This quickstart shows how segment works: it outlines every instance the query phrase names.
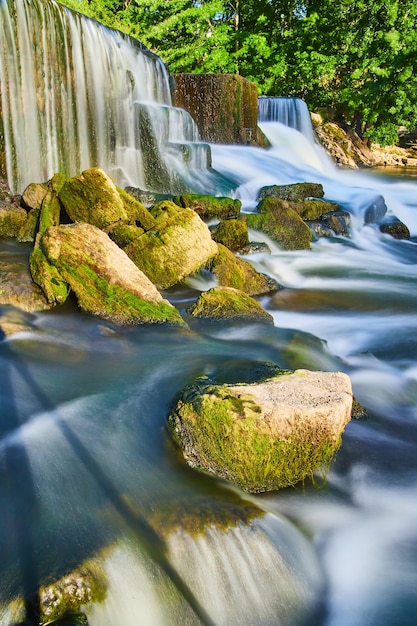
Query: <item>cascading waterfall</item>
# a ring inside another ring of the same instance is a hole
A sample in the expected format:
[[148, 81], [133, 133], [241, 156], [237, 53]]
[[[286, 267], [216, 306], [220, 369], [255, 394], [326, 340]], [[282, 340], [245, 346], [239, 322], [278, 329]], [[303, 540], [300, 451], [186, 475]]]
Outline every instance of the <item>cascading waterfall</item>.
[[[417, 271], [417, 199], [415, 179], [341, 170], [323, 158], [308, 133], [276, 121], [259, 121], [272, 143], [269, 151], [247, 146], [211, 146], [215, 169], [240, 183], [235, 195], [242, 199], [244, 211], [254, 211], [260, 186], [305, 181], [322, 182], [326, 198], [352, 214], [349, 236], [318, 237], [309, 250], [288, 251], [269, 241], [270, 252], [247, 256], [255, 266], [278, 281], [284, 288], [261, 299], [276, 325], [194, 326], [192, 332], [155, 328], [116, 329], [110, 324], [78, 312], [68, 303], [57, 312], [27, 314], [10, 306], [0, 306], [1, 321], [19, 326], [20, 331], [0, 341], [0, 626], [40, 623], [30, 605], [41, 587], [91, 561], [106, 577], [105, 597], [84, 607], [91, 626], [192, 626], [203, 623], [275, 626], [415, 626], [417, 610], [417, 426]], [[171, 107], [167, 74], [158, 59], [124, 37], [51, 3], [19, 0], [0, 5], [0, 74], [2, 122], [0, 162], [16, 192], [33, 180], [46, 180], [56, 169], [79, 170], [97, 162], [120, 182], [152, 188], [166, 176], [174, 186], [206, 164], [207, 151], [189, 117]], [[309, 483], [272, 493], [249, 496], [236, 487], [188, 468], [178, 457], [166, 433], [166, 418], [174, 396], [196, 377], [222, 370], [239, 372], [243, 362], [271, 361], [287, 369], [303, 368], [345, 371], [350, 375], [355, 396], [369, 411], [366, 417], [347, 424], [343, 444], [321, 490]], [[411, 229], [412, 240], [397, 241], [365, 219], [369, 207], [380, 200]], [[202, 275], [166, 294], [183, 313], [200, 292], [212, 286]], [[10, 240], [0, 240], [0, 263], [26, 263], [27, 248]], [[252, 232], [251, 239], [258, 242], [262, 233]]]
[[6, 162], [0, 161], [0, 169], [14, 192], [21, 192], [29, 182], [45, 182], [58, 170], [72, 176], [89, 167], [99, 166], [112, 176], [118, 185], [160, 191], [177, 191], [189, 188], [192, 179], [198, 187], [198, 171], [204, 173], [210, 162], [209, 146], [199, 142], [198, 131], [192, 119], [185, 111], [172, 108], [168, 73], [160, 59], [134, 40], [48, 0], [14, 0], [0, 3], [0, 114], [1, 126], [0, 147]]
[[288, 127], [293, 128], [301, 133], [306, 137], [312, 140], [313, 138], [310, 115], [307, 105], [303, 100], [293, 97], [270, 97], [262, 96], [258, 98], [258, 121], [262, 123], [265, 122], [278, 122]]

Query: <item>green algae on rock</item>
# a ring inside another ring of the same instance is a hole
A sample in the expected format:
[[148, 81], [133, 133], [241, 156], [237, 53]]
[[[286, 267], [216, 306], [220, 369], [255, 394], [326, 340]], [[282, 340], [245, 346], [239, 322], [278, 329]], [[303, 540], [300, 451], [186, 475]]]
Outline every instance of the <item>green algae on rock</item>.
[[189, 307], [188, 311], [192, 317], [214, 321], [223, 321], [244, 322], [248, 323], [257, 322], [272, 324], [274, 323], [273, 317], [263, 309], [261, 305], [255, 299], [243, 292], [232, 288], [219, 286], [202, 293], [196, 301]]
[[168, 323], [179, 326], [186, 327], [185, 323], [175, 308], [164, 300], [150, 280], [141, 272], [127, 256], [104, 232], [92, 225], [83, 223], [77, 223], [48, 228], [40, 241], [40, 247], [50, 264], [55, 267], [74, 292], [82, 309], [121, 325], [149, 323]]
[[66, 181], [58, 193], [59, 198], [70, 219], [75, 222], [86, 222], [103, 229], [118, 221], [128, 221], [128, 214], [123, 201], [112, 179], [104, 172], [98, 168], [91, 168]]
[[308, 198], [322, 198], [324, 194], [323, 186], [319, 183], [303, 182], [299, 183], [295, 183], [286, 185], [274, 185], [262, 187], [259, 192], [258, 199], [260, 201], [268, 197], [276, 197], [285, 200], [295, 202], [303, 201]]
[[226, 219], [236, 218], [240, 216], [241, 202], [239, 199], [232, 199], [228, 197], [218, 197], [201, 194], [183, 194], [174, 196], [173, 201], [180, 207], [193, 209], [203, 219], [208, 220], [213, 218]]
[[257, 271], [249, 262], [236, 256], [222, 244], [217, 244], [218, 248], [218, 253], [210, 262], [207, 267], [215, 276], [220, 286], [231, 287], [244, 292], [249, 295], [262, 295], [279, 289], [279, 285], [270, 277]]
[[228, 219], [222, 221], [216, 226], [211, 229], [212, 237], [214, 241], [222, 244], [232, 251], [239, 251], [249, 245], [248, 228], [246, 220], [242, 219]]
[[212, 239], [208, 227], [192, 209], [182, 209], [170, 201], [165, 201], [152, 208], [152, 214], [156, 217], [157, 227], [131, 242], [123, 249], [136, 265], [154, 284], [163, 289], [170, 287], [180, 282], [186, 277], [194, 273], [207, 264], [210, 259], [215, 256], [218, 250], [217, 245]]
[[249, 228], [262, 231], [274, 240], [283, 248], [287, 250], [296, 250], [309, 249], [312, 237], [312, 233], [301, 217], [287, 203], [283, 203], [280, 199], [276, 199], [271, 197], [263, 200], [259, 203], [258, 208], [259, 213], [255, 214], [247, 214], [246, 218]]
[[341, 444], [341, 435], [351, 416], [352, 394], [350, 380], [346, 374], [331, 372], [313, 372], [306, 370], [298, 370], [292, 373], [287, 372], [256, 383], [246, 384], [215, 384], [204, 376], [184, 389], [168, 419], [169, 428], [189, 465], [234, 482], [245, 490], [251, 492], [260, 492], [274, 490], [294, 484], [312, 475], [315, 470], [327, 467]]

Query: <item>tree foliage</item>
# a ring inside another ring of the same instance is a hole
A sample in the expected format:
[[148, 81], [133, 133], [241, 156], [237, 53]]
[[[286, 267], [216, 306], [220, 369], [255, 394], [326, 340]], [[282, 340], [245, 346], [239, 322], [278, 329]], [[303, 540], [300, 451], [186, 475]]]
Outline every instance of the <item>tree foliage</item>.
[[66, 0], [66, 4], [106, 24], [127, 32], [140, 40], [164, 60], [172, 72], [219, 73], [239, 73], [257, 84], [261, 93], [268, 95], [290, 95], [304, 98], [311, 108], [332, 107], [340, 120], [352, 125], [360, 135], [383, 144], [394, 142], [399, 124], [413, 128], [417, 121], [417, 54], [417, 4], [414, 0], [314, 0]]

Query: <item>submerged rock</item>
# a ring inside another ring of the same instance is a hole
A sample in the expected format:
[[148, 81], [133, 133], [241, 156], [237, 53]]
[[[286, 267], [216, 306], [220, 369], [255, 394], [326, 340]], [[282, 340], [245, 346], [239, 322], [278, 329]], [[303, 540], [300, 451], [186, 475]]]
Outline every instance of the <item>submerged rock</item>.
[[407, 226], [396, 217], [391, 217], [379, 224], [379, 229], [382, 233], [387, 234], [396, 239], [410, 240], [410, 232]]
[[328, 466], [341, 444], [341, 435], [351, 416], [352, 392], [349, 376], [341, 373], [298, 370], [292, 373], [275, 374], [251, 384], [215, 384], [206, 378], [199, 379], [184, 389], [168, 419], [170, 429], [188, 464], [234, 482], [249, 492], [260, 492], [278, 489], [301, 481], [320, 467]]
[[48, 228], [40, 241], [40, 247], [50, 264], [55, 267], [77, 296], [80, 307], [84, 310], [119, 324], [164, 323], [185, 326], [184, 322], [174, 307], [164, 300], [150, 280], [141, 272], [127, 256], [104, 232], [90, 224], [78, 223]]
[[235, 322], [239, 321], [248, 323], [253, 322], [274, 323], [273, 317], [263, 309], [261, 305], [254, 299], [250, 296], [239, 290], [227, 287], [215, 287], [205, 292], [202, 292], [197, 301], [190, 306], [188, 311], [193, 317], [217, 321], [225, 321], [229, 320]]
[[127, 245], [124, 250], [140, 270], [156, 285], [160, 288], [165, 289], [179, 283], [187, 276], [196, 272], [217, 254], [217, 245], [212, 239], [208, 227], [192, 209], [183, 209], [170, 201], [165, 201], [151, 208], [151, 212], [156, 222], [157, 226]]

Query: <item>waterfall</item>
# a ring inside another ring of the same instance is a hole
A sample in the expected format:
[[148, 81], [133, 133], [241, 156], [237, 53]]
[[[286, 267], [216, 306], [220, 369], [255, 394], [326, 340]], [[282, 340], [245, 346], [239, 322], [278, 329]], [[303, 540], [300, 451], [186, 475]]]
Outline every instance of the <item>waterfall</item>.
[[313, 135], [310, 114], [306, 104], [302, 99], [291, 97], [267, 97], [263, 96], [258, 98], [258, 118], [259, 122], [278, 122], [286, 126], [297, 130], [313, 142]]
[[198, 131], [191, 117], [185, 111], [171, 107], [170, 82], [168, 72], [160, 59], [135, 40], [48, 0], [15, 0], [0, 3], [0, 150], [5, 155], [0, 162], [0, 171], [14, 192], [21, 192], [29, 182], [45, 182], [58, 170], [72, 176], [91, 166], [99, 166], [111, 175], [118, 185], [129, 185], [156, 191], [176, 191], [188, 189], [200, 172], [205, 172], [210, 163], [209, 147], [199, 142]]

